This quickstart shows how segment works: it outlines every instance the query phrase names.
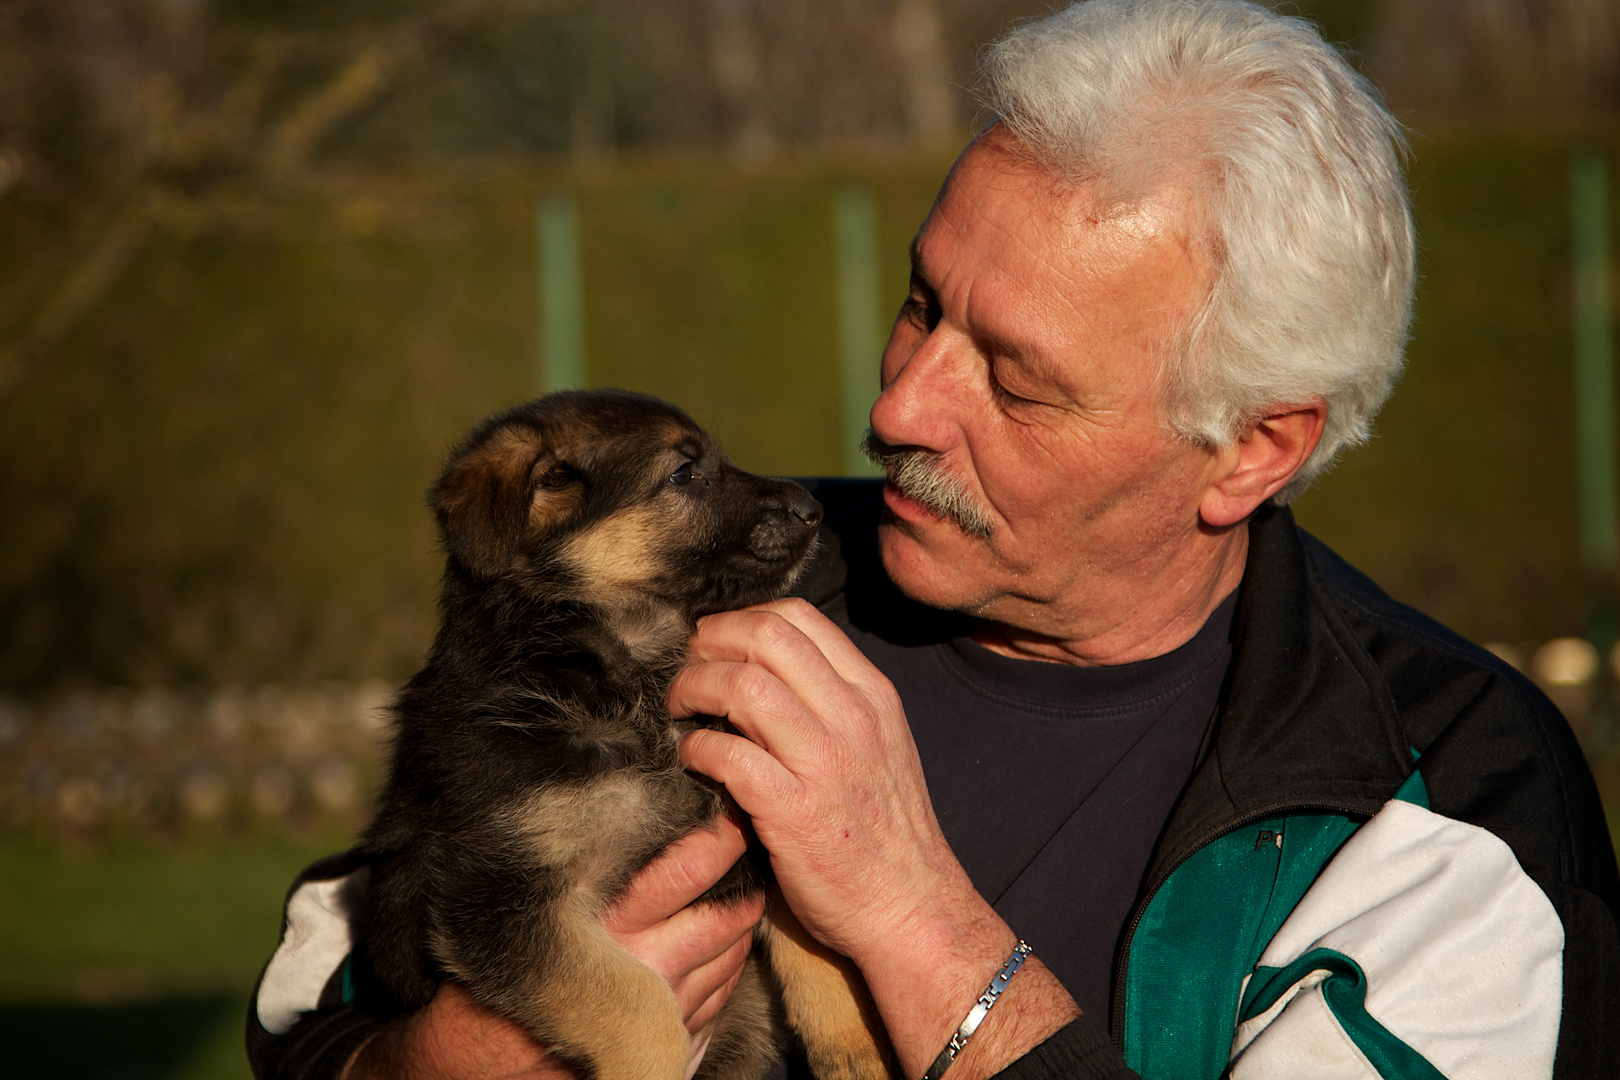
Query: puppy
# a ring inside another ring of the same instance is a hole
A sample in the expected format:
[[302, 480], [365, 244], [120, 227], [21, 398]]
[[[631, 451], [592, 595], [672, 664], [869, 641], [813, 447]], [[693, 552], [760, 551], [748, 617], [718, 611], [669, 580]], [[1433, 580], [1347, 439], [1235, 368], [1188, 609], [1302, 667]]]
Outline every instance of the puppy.
[[[430, 495], [447, 553], [439, 630], [426, 665], [398, 696], [389, 775], [362, 845], [373, 866], [362, 970], [404, 1010], [423, 1007], [442, 978], [459, 979], [477, 1000], [517, 1022], [555, 1053], [599, 1080], [684, 1080], [691, 1043], [669, 986], [605, 935], [598, 917], [642, 867], [676, 838], [714, 822], [723, 805], [716, 786], [681, 769], [665, 698], [699, 616], [774, 599], [786, 593], [811, 559], [822, 509], [799, 485], [740, 472], [683, 412], [656, 399], [621, 391], [556, 393], [487, 420], [456, 451]], [[820, 1080], [883, 1080], [891, 1054], [854, 967], [814, 943], [779, 901], [770, 905], [744, 976], [720, 1017], [697, 1076], [717, 1080], [752, 1080], [764, 1074], [783, 1049], [785, 1017]], [[705, 897], [730, 902], [763, 886], [745, 858]]]

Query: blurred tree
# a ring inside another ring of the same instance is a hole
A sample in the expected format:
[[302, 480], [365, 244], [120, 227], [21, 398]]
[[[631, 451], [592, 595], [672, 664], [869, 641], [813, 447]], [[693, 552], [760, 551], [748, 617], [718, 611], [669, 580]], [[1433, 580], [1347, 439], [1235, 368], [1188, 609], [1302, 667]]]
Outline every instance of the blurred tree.
[[955, 133], [956, 108], [949, 79], [949, 57], [938, 0], [897, 0], [891, 19], [891, 33], [895, 50], [902, 64], [907, 88], [907, 117], [910, 136], [917, 141], [939, 140]]
[[[0, 8], [0, 192], [55, 235], [56, 261], [0, 282], [0, 388], [47, 354], [120, 274], [155, 228], [186, 233], [262, 216], [277, 199], [312, 184], [322, 153], [399, 160], [418, 155], [572, 151], [579, 162], [607, 161], [619, 145], [725, 147], [736, 161], [760, 165], [779, 151], [832, 144], [897, 145], [950, 138], [965, 113], [974, 50], [1014, 20], [1043, 12], [1039, 0], [358, 0], [12, 0]], [[1328, 37], [1362, 52], [1400, 111], [1461, 118], [1610, 114], [1620, 105], [1620, 0], [1306, 0], [1276, 5], [1319, 21]]]
[[776, 141], [758, 18], [760, 5], [749, 0], [708, 0], [709, 42], [713, 78], [725, 105], [725, 126], [728, 149], [734, 159], [746, 164], [763, 162], [772, 156]]
[[1008, 7], [993, 0], [571, 0], [347, 0], [341, 3], [275, 0], [13, 0], [0, 8], [0, 193], [50, 236], [54, 258], [0, 281], [0, 391], [44, 359], [116, 280], [155, 229], [184, 235], [264, 221], [281, 200], [320, 188], [320, 161], [571, 150], [580, 162], [608, 160], [619, 145], [724, 146], [738, 162], [761, 165], [780, 150], [834, 144], [899, 145], [953, 136], [977, 29], [987, 13]]
[[1398, 108], [1419, 123], [1432, 116], [1441, 120], [1581, 123], [1600, 117], [1613, 118], [1620, 107], [1620, 3], [1615, 0], [1400, 0], [1382, 5], [1382, 26], [1372, 46], [1373, 70]]
[[324, 141], [379, 100], [409, 64], [451, 40], [535, 4], [514, 0], [469, 0], [405, 7], [384, 22], [361, 21], [322, 33], [213, 18], [198, 0], [13, 0], [0, 14], [0, 146], [13, 168], [10, 199], [35, 225], [54, 233], [62, 259], [43, 273], [21, 274], [0, 286], [0, 319], [11, 313], [10, 342], [0, 350], [0, 393], [45, 358], [116, 280], [155, 228], [185, 234], [264, 218], [277, 199], [306, 190], [317, 178], [311, 167]]

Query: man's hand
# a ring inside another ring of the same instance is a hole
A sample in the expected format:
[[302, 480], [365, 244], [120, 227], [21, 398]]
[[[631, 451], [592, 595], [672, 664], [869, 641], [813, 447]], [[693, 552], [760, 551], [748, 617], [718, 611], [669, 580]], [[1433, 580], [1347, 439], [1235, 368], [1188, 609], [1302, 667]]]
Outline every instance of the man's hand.
[[[612, 937], [671, 984], [698, 1053], [706, 1044], [706, 1029], [740, 979], [755, 925], [763, 913], [763, 897], [753, 897], [730, 906], [692, 904], [742, 856], [748, 842], [736, 821], [726, 818], [713, 829], [693, 833], [674, 844], [634, 878], [627, 892], [604, 913], [604, 926]], [[344, 1080], [572, 1080], [577, 1074], [534, 1042], [522, 1028], [474, 1001], [460, 985], [446, 981], [426, 1008], [392, 1022], [362, 1047], [345, 1069]]]
[[[700, 713], [727, 717], [744, 737], [702, 728], [686, 736], [681, 749], [683, 763], [722, 782], [750, 818], [770, 857], [785, 898], [810, 933], [861, 967], [906, 1074], [921, 1075], [1016, 943], [1017, 937], [973, 887], [938, 828], [904, 711], [891, 685], [836, 626], [803, 600], [786, 600], [702, 619], [691, 643], [691, 660], [672, 685], [668, 706], [677, 718]], [[1030, 961], [952, 1071], [963, 1080], [991, 1074], [1079, 1014], [1071, 998], [1039, 961]]]
[[853, 959], [912, 927], [929, 893], [973, 891], [937, 825], [902, 705], [889, 682], [834, 625], [803, 600], [786, 600], [702, 619], [692, 640], [688, 667], [677, 676], [668, 698], [672, 716], [702, 713], [725, 716], [747, 739], [709, 730], [694, 731], [682, 745], [683, 763], [722, 781], [753, 819], [754, 830], [768, 849], [787, 903], [817, 938]]
[[715, 1018], [739, 980], [751, 946], [753, 929], [764, 912], [764, 897], [758, 894], [732, 905], [692, 903], [717, 882], [744, 853], [748, 842], [737, 820], [727, 816], [714, 829], [693, 833], [678, 841], [634, 877], [627, 892], [604, 915], [604, 926], [612, 937], [671, 984], [689, 1031], [696, 1036]]

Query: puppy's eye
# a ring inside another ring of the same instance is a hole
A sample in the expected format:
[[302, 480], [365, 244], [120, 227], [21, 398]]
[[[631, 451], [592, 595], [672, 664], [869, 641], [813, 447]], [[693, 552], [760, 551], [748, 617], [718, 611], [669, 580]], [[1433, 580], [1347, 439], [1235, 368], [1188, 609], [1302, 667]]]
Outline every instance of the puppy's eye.
[[576, 469], [565, 463], [558, 463], [544, 473], [539, 480], [540, 487], [548, 489], [564, 488], [579, 481], [583, 475]]
[[689, 485], [695, 477], [694, 463], [686, 462], [668, 477], [670, 483], [679, 486]]

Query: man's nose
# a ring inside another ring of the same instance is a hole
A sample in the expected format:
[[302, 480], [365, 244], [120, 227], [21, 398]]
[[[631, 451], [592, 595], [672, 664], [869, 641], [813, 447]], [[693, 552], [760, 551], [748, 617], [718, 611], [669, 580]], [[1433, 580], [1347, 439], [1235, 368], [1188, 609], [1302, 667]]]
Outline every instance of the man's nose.
[[937, 329], [915, 344], [907, 356], [894, 354], [902, 345], [892, 339], [884, 356], [885, 384], [870, 412], [871, 430], [882, 440], [895, 446], [916, 446], [939, 452], [946, 450], [952, 440], [950, 433], [957, 428], [960, 411], [966, 403], [964, 395], [968, 388], [960, 372], [961, 363], [952, 354], [948, 335]]

